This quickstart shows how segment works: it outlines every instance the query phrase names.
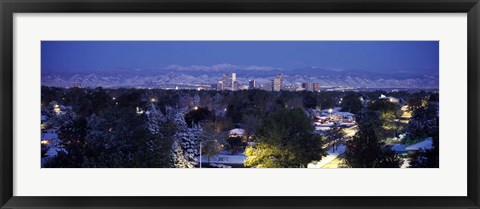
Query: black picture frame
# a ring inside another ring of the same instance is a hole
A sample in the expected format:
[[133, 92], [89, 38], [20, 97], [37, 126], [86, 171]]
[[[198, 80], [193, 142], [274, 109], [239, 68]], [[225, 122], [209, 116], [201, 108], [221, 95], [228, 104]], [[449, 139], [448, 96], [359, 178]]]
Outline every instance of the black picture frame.
[[[0, 116], [1, 120], [0, 133], [0, 202], [1, 208], [375, 208], [479, 208], [479, 153], [480, 149], [478, 141], [479, 126], [478, 122], [479, 114], [479, 62], [480, 58], [479, 35], [480, 5], [478, 0], [335, 0], [181, 0], [70, 0], [0, 0], [1, 18], [1, 47]], [[127, 13], [151, 13], [162, 12], [169, 13], [204, 12], [255, 13], [259, 12], [274, 13], [286, 12], [305, 13], [462, 13], [468, 13], [468, 151], [468, 195], [464, 197], [313, 197], [157, 197], [29, 197], [13, 196], [13, 120], [13, 111], [15, 107], [13, 100], [13, 13], [116, 13], [118, 12]]]

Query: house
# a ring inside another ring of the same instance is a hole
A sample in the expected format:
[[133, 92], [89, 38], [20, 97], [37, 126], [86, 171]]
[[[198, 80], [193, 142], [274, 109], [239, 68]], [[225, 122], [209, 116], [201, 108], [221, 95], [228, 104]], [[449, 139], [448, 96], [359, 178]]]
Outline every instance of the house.
[[348, 112], [340, 112], [341, 108], [340, 107], [336, 107], [334, 108], [321, 110], [319, 114], [314, 116], [314, 121], [313, 121], [317, 131], [323, 131], [331, 129], [328, 127], [337, 126], [350, 127], [355, 125], [355, 114]]
[[400, 99], [393, 97], [390, 96], [388, 97], [382, 94], [381, 95], [379, 98], [380, 99], [384, 99], [389, 101], [393, 103], [400, 103]]
[[237, 128], [230, 130], [229, 133], [229, 137], [244, 137], [245, 135], [245, 129]]

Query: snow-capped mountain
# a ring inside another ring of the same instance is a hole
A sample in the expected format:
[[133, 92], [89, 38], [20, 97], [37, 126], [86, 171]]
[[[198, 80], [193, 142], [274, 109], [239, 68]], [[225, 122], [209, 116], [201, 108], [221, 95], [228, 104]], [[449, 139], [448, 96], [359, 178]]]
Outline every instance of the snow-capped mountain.
[[259, 84], [266, 83], [270, 83], [275, 76], [281, 72], [284, 76], [284, 84], [290, 84], [312, 82], [317, 82], [324, 86], [340, 86], [360, 88], [439, 88], [439, 79], [438, 74], [418, 74], [402, 72], [381, 73], [362, 70], [349, 70], [327, 69], [311, 67], [289, 70], [279, 68], [259, 66], [238, 66], [225, 64], [210, 66], [184, 66], [172, 65], [161, 69], [139, 70], [141, 69], [110, 71], [107, 73], [91, 73], [87, 72], [81, 73], [42, 73], [42, 85], [51, 86], [69, 87], [79, 84], [85, 87], [96, 87], [100, 86], [105, 87], [171, 87], [181, 85], [206, 85], [215, 84], [222, 79], [224, 73], [230, 77], [231, 73], [235, 71], [239, 84], [248, 84], [248, 81], [254, 79]]

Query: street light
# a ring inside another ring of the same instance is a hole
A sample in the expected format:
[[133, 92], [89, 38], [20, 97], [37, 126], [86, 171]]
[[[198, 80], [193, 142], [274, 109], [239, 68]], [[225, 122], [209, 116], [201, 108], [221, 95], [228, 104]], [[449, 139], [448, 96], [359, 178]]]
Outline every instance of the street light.
[[327, 111], [330, 113], [330, 118], [332, 115], [333, 109], [331, 108]]
[[207, 142], [213, 141], [217, 142], [219, 140], [206, 140], [208, 141], [204, 141], [199, 143], [200, 145], [200, 149], [199, 164], [200, 166], [198, 167], [202, 168], [202, 143]]

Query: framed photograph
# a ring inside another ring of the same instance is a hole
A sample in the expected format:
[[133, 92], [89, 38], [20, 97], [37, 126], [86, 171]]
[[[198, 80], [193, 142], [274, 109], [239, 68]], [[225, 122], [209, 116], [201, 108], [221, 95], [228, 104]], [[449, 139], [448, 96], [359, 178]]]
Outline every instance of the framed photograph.
[[180, 1], [155, 0], [137, 2], [128, 0], [58, 1], [1, 1], [1, 105], [0, 208], [263, 208], [479, 208], [478, 104], [479, 16], [480, 8], [478, 0], [359, 1], [355, 0], [327, 1], [317, 0], [300, 2], [276, 0], [241, 1], [190, 0]]

